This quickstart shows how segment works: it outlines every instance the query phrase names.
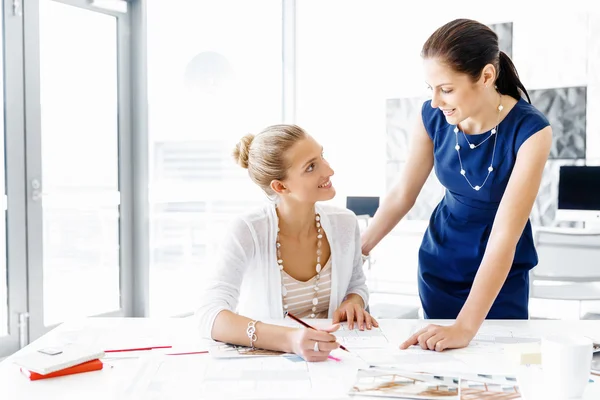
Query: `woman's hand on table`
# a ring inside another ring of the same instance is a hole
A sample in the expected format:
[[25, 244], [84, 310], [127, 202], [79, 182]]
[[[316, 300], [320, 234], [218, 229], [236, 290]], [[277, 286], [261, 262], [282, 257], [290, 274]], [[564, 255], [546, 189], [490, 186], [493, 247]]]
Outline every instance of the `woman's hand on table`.
[[355, 321], [360, 330], [369, 329], [373, 327], [379, 327], [378, 323], [364, 308], [363, 299], [359, 296], [351, 293], [345, 301], [341, 303], [337, 310], [333, 313], [333, 323], [335, 324], [340, 322], [347, 321], [349, 329], [353, 329]]
[[419, 345], [422, 349], [427, 350], [442, 351], [447, 349], [460, 348], [466, 347], [474, 337], [475, 333], [468, 329], [458, 324], [447, 326], [434, 325], [432, 324], [416, 332], [404, 342], [400, 345], [400, 349], [406, 349], [413, 345]]

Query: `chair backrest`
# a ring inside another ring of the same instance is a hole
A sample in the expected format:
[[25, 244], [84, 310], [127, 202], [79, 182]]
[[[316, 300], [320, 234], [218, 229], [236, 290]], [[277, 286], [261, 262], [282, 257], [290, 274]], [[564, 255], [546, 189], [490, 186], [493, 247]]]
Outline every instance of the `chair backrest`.
[[379, 197], [350, 197], [350, 196], [346, 198], [346, 208], [352, 211], [358, 216], [366, 216], [373, 217], [379, 206]]
[[574, 229], [542, 228], [536, 228], [534, 234], [539, 260], [538, 266], [532, 270], [532, 278], [581, 282], [600, 281], [600, 232]]

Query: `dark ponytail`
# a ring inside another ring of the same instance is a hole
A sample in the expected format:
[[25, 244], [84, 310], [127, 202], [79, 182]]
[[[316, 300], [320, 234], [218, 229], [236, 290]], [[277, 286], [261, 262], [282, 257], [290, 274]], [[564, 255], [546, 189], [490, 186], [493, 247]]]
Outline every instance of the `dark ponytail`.
[[531, 103], [528, 93], [519, 78], [515, 66], [507, 55], [499, 50], [497, 34], [486, 25], [476, 21], [467, 19], [456, 19], [437, 29], [424, 43], [421, 54], [423, 58], [438, 58], [457, 72], [469, 75], [474, 82], [480, 79], [484, 67], [489, 64], [494, 65], [498, 74], [495, 84], [499, 93], [510, 96], [519, 101], [523, 93]]
[[507, 54], [500, 50], [499, 55], [499, 69], [496, 84], [498, 91], [502, 94], [508, 95], [518, 100], [521, 98], [521, 93], [525, 95], [531, 104], [531, 101], [527, 91], [520, 80], [515, 66]]

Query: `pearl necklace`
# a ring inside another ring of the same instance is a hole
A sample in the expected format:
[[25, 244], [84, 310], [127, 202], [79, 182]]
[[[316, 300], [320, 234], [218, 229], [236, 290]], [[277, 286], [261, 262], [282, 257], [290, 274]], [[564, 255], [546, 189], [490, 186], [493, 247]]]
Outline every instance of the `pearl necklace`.
[[[320, 262], [321, 258], [322, 234], [320, 219], [318, 212], [315, 216], [317, 235], [316, 268], [315, 266], [316, 274], [315, 283], [313, 287], [315, 293], [312, 302], [312, 312], [310, 316], [311, 318], [315, 318], [318, 302], [318, 285], [322, 268]], [[286, 304], [287, 289], [284, 284], [283, 277], [284, 267], [281, 255], [281, 246], [279, 233], [280, 231], [278, 223], [276, 242], [277, 261], [279, 266], [281, 277], [281, 285], [284, 314], [288, 309], [288, 304]]]
[[476, 145], [469, 142], [466, 134], [462, 130], [462, 133], [470, 149], [473, 150], [477, 148], [487, 141], [493, 136], [494, 138], [494, 145], [490, 165], [488, 168], [488, 172], [486, 177], [481, 185], [473, 185], [467, 176], [466, 171], [463, 166], [462, 160], [460, 152], [461, 147], [458, 143], [458, 135], [459, 129], [457, 124], [454, 129], [455, 137], [455, 149], [457, 152], [458, 157], [460, 166], [460, 173], [465, 179], [471, 188], [478, 191], [484, 186], [494, 168], [493, 166], [497, 139], [497, 135], [501, 111], [504, 109], [501, 103], [498, 108], [497, 124], [490, 132], [489, 136], [480, 143]]

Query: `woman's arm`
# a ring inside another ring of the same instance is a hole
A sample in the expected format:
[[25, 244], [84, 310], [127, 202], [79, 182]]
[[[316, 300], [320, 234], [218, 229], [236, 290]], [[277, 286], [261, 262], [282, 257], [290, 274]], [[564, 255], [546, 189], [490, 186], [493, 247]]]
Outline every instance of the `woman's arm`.
[[360, 227], [358, 221], [358, 219], [354, 218], [355, 224], [355, 230], [353, 238], [355, 242], [355, 248], [353, 256], [352, 273], [349, 285], [347, 289], [345, 298], [355, 297], [355, 301], [364, 308], [369, 304], [369, 293], [363, 268], [363, 262], [361, 254], [360, 238]]
[[360, 245], [360, 229], [357, 218], [354, 215], [355, 230], [354, 235], [355, 249], [353, 257], [353, 266], [352, 275], [343, 301], [333, 315], [333, 323], [337, 323], [344, 320], [348, 321], [348, 328], [353, 330], [355, 321], [361, 331], [365, 328], [370, 329], [374, 326], [379, 327], [378, 322], [365, 310], [369, 301], [369, 293], [363, 268], [363, 264]]
[[528, 220], [540, 186], [544, 167], [549, 155], [552, 143], [552, 131], [550, 125], [530, 137], [519, 149], [516, 162], [495, 218], [483, 259], [475, 278], [473, 286], [467, 300], [457, 318], [457, 323], [469, 330], [476, 332], [485, 319], [504, 283], [512, 265], [517, 245]]
[[[247, 332], [251, 319], [234, 313], [237, 307], [240, 287], [247, 268], [254, 256], [255, 248], [253, 236], [246, 222], [240, 219], [235, 221], [223, 242], [213, 278], [205, 291], [202, 303], [197, 312], [203, 337], [208, 337], [222, 342], [247, 346], [252, 344]], [[285, 327], [256, 322], [255, 327], [256, 339], [253, 343], [255, 347], [272, 350], [287, 352], [294, 352], [309, 361], [325, 361], [330, 351], [339, 347], [335, 336], [329, 333], [335, 331], [335, 327], [321, 331]], [[319, 351], [315, 353], [314, 348], [315, 342], [319, 342]], [[263, 295], [258, 287], [256, 295]]]
[[434, 161], [433, 150], [433, 143], [426, 131], [421, 116], [418, 120], [413, 133], [408, 158], [400, 180], [388, 194], [383, 201], [362, 237], [362, 254], [368, 254], [398, 223], [412, 208], [420, 192], [432, 169]]
[[[322, 330], [317, 330], [292, 328], [257, 322], [255, 326], [256, 341], [253, 343], [255, 347], [265, 349], [297, 354], [309, 361], [325, 361], [332, 350], [339, 348], [336, 337], [330, 333], [338, 329], [339, 325]], [[239, 345], [250, 346], [250, 339], [247, 334], [248, 325], [252, 320], [234, 313], [228, 310], [223, 310], [218, 315], [213, 326], [212, 333], [213, 340]], [[318, 343], [319, 352], [314, 352], [314, 342]]]
[[426, 349], [441, 351], [450, 348], [458, 348], [467, 346], [485, 319], [504, 283], [512, 265], [517, 245], [528, 219], [538, 192], [544, 167], [550, 152], [552, 141], [552, 129], [548, 126], [527, 139], [519, 149], [517, 159], [494, 221], [484, 256], [481, 263], [468, 298], [460, 312], [454, 325], [446, 327], [431, 325], [417, 332], [400, 346], [404, 348], [417, 344]]

